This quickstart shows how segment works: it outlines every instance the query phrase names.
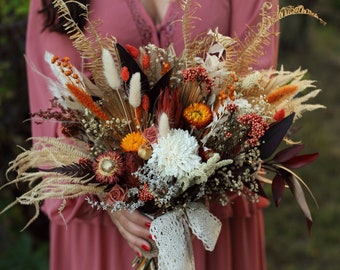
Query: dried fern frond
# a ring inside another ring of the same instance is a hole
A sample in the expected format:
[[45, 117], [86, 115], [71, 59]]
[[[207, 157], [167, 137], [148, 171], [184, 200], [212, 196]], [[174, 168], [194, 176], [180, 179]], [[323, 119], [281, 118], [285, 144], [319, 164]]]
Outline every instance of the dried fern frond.
[[201, 57], [203, 60], [205, 55], [208, 51], [210, 46], [214, 40], [212, 36], [205, 36], [201, 38], [197, 37], [194, 39], [195, 41], [190, 43], [186, 45], [186, 49], [184, 52], [183, 62], [185, 63], [185, 68], [189, 68], [193, 67], [197, 65], [197, 63], [194, 59], [196, 58], [194, 57]]
[[297, 5], [299, 6], [286, 6], [281, 8], [278, 12], [277, 17], [277, 21], [292, 15], [307, 15], [312, 17], [318, 20], [321, 24], [326, 25], [327, 23], [323, 20], [315, 13], [309, 9], [307, 9], [303, 6], [301, 5]]
[[87, 35], [81, 30], [77, 24], [72, 18], [66, 4], [63, 0], [54, 0], [53, 4], [56, 9], [57, 7], [58, 15], [63, 18], [67, 21], [64, 27], [72, 42], [74, 46], [81, 55], [83, 59], [88, 60], [84, 62], [85, 67], [91, 71], [95, 84], [103, 90], [111, 90], [107, 82], [103, 73], [103, 65], [101, 60], [102, 48], [107, 48], [112, 54], [116, 62], [119, 63], [119, 59], [117, 51], [114, 45], [117, 41], [113, 38], [103, 37], [96, 31], [97, 22], [91, 22], [88, 18], [88, 7], [78, 2], [79, 7], [84, 10], [83, 16], [84, 16], [88, 23], [88, 25], [85, 29]]
[[192, 44], [193, 40], [191, 34], [190, 34], [192, 30], [195, 26], [193, 21], [194, 19], [198, 19], [195, 15], [196, 10], [200, 7], [199, 3], [193, 0], [181, 0], [180, 5], [183, 11], [182, 22], [182, 26], [184, 45], [184, 57], [186, 65], [186, 67], [191, 67], [194, 62], [193, 58], [194, 54], [192, 51]]
[[[134, 113], [131, 113], [130, 105], [125, 100], [125, 95], [121, 88], [120, 90], [121, 79], [118, 74], [120, 74], [120, 60], [116, 45], [116, 41], [114, 37], [109, 38], [98, 33], [96, 29], [97, 24], [88, 20], [88, 7], [79, 3], [79, 5], [84, 11], [83, 15], [86, 19], [88, 23], [88, 27], [85, 28], [86, 34], [82, 31], [74, 21], [71, 16], [64, 1], [60, 0], [55, 0], [52, 4], [57, 8], [59, 16], [65, 18], [67, 22], [64, 27], [68, 34], [69, 34], [74, 46], [81, 55], [82, 58], [87, 60], [84, 65], [84, 67], [90, 69], [95, 85], [91, 84], [91, 82], [85, 79], [84, 81], [86, 86], [89, 86], [89, 89], [84, 88], [89, 94], [94, 93], [103, 100], [101, 109], [108, 115], [116, 119], [125, 119], [129, 122], [134, 123]], [[113, 78], [108, 78], [108, 74], [112, 69], [116, 69], [114, 73], [109, 73], [112, 75], [117, 75]], [[135, 130], [136, 126], [132, 126], [129, 130]], [[100, 117], [105, 120], [109, 120], [105, 117]], [[111, 105], [115, 103], [115, 107]]]
[[318, 15], [310, 10], [305, 8], [301, 5], [297, 6], [290, 6], [279, 8], [277, 6], [277, 12], [273, 16], [273, 6], [269, 3], [265, 3], [262, 7], [261, 15], [262, 21], [254, 27], [250, 27], [243, 41], [238, 38], [235, 38], [236, 43], [227, 49], [227, 58], [226, 65], [229, 69], [241, 74], [247, 72], [251, 64], [254, 64], [260, 57], [264, 55], [264, 48], [270, 41], [270, 36], [279, 34], [272, 30], [274, 25], [284, 18], [293, 15], [307, 15], [319, 20], [324, 25], [326, 24]]
[[277, 21], [276, 17], [272, 16], [272, 6], [270, 3], [266, 3], [262, 6], [261, 17], [262, 21], [254, 27], [249, 27], [247, 32], [242, 42], [239, 37], [235, 37], [235, 43], [231, 46], [227, 48], [226, 58], [227, 57], [226, 63], [226, 67], [230, 70], [232, 70], [239, 74], [243, 74], [249, 72], [249, 66], [257, 62], [258, 58], [264, 55], [264, 47], [270, 43], [270, 37], [274, 34], [278, 34], [273, 32], [272, 27]]
[[205, 58], [207, 53], [211, 53], [211, 51], [214, 47], [213, 44], [218, 45], [226, 50], [230, 46], [235, 42], [231, 37], [225, 36], [219, 33], [217, 28], [213, 31], [211, 30], [206, 34], [202, 36], [199, 35], [193, 39], [190, 43], [187, 44], [187, 48], [185, 52], [185, 57], [191, 60], [189, 62], [185, 59], [187, 68], [193, 67], [197, 65], [197, 62], [193, 60], [197, 57]]
[[[53, 3], [54, 6], [57, 10], [58, 16], [63, 18], [67, 21], [63, 26], [67, 33], [70, 37], [74, 44], [77, 50], [81, 53], [84, 58], [90, 59], [95, 57], [95, 51], [93, 51], [90, 40], [87, 38], [83, 32], [72, 18], [66, 3], [70, 1], [54, 0]], [[84, 11], [82, 15], [88, 20], [88, 9], [86, 5], [77, 2], [80, 8]]]
[[223, 35], [218, 32], [218, 28], [214, 29], [216, 30], [209, 32], [208, 35], [212, 35], [214, 39], [214, 41], [222, 46], [226, 49], [232, 45], [235, 42], [233, 38], [226, 36]]

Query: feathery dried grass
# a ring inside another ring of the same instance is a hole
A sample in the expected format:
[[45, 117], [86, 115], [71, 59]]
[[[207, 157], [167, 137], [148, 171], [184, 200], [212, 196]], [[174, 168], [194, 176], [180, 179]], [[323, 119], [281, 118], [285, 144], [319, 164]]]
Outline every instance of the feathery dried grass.
[[21, 183], [27, 184], [30, 187], [28, 191], [16, 198], [16, 200], [3, 209], [0, 214], [17, 204], [30, 205], [35, 205], [35, 214], [25, 227], [29, 226], [39, 215], [39, 206], [42, 201], [46, 199], [66, 199], [75, 198], [87, 194], [101, 194], [103, 191], [103, 187], [100, 187], [98, 183], [90, 183], [91, 177], [80, 177], [70, 176], [60, 173], [41, 170], [42, 171], [36, 171], [42, 168], [57, 167], [74, 163], [83, 158], [85, 159], [90, 158], [86, 149], [86, 144], [78, 141], [68, 140], [66, 143], [65, 139], [45, 137], [31, 138], [35, 143], [31, 150], [26, 150], [17, 156], [15, 160], [11, 162], [7, 171], [7, 175], [11, 172], [15, 171], [17, 175], [15, 179], [2, 186], [1, 189], [9, 185]]
[[195, 53], [193, 51], [194, 46], [193, 45], [193, 39], [191, 35], [192, 28], [193, 30], [194, 28], [194, 19], [198, 19], [195, 15], [196, 10], [201, 6], [196, 1], [190, 0], [181, 0], [180, 5], [183, 11], [182, 22], [182, 26], [184, 45], [184, 51], [183, 53], [185, 61], [186, 67], [191, 67], [194, 62], [195, 62], [193, 56], [194, 58]]

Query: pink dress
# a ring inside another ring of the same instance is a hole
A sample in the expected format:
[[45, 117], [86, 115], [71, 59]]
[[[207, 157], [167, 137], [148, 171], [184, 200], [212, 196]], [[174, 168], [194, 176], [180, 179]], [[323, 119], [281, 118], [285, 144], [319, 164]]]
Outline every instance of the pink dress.
[[[50, 219], [50, 270], [118, 270], [131, 269], [131, 261], [135, 255], [111, 221], [105, 212], [94, 210], [81, 198], [69, 200], [63, 214], [66, 220], [66, 225], [57, 212], [60, 205], [60, 200], [46, 200], [42, 208]], [[213, 206], [212, 210], [223, 223], [222, 231], [214, 252], [205, 252], [200, 241], [194, 242], [196, 269], [201, 270], [244, 270], [251, 269], [256, 270], [265, 269], [264, 237], [262, 212], [260, 204], [250, 204], [241, 198], [237, 198], [234, 202], [227, 207]], [[180, 23], [170, 23], [181, 18], [181, 11], [177, 3], [172, 1], [161, 24], [155, 26], [139, 0], [92, 0], [90, 19], [100, 19], [103, 23], [98, 29], [103, 33], [115, 36], [121, 45], [130, 44], [136, 46], [143, 45], [151, 42], [159, 46], [167, 47], [172, 41], [178, 54], [184, 48]], [[196, 26], [192, 33], [193, 37], [197, 34], [218, 27], [220, 33], [227, 35], [236, 34], [240, 37], [248, 26], [256, 23], [263, 0], [200, 0], [201, 7], [197, 12], [197, 16], [201, 19], [194, 22]], [[81, 61], [79, 56], [72, 46], [71, 42], [65, 36], [47, 31], [41, 32], [43, 23], [42, 16], [37, 13], [40, 8], [40, 0], [33, 0], [31, 4], [28, 23], [26, 52], [28, 61], [44, 74], [50, 76], [49, 68], [44, 59], [44, 52], [47, 50], [59, 56], [69, 56], [76, 67], [80, 67]], [[28, 65], [28, 75], [30, 106], [32, 112], [48, 108], [51, 95], [44, 80]], [[38, 125], [33, 123], [32, 131], [34, 136], [58, 136], [58, 125], [52, 121]], [[257, 66], [265, 68], [276, 65], [277, 49], [277, 38], [273, 39], [267, 50], [266, 56], [262, 58]]]

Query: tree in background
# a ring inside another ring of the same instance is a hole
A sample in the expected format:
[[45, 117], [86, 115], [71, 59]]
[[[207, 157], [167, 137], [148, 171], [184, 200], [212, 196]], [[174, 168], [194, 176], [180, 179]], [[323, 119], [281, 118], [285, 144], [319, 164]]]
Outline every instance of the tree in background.
[[[25, 140], [30, 137], [30, 122], [26, 121], [29, 117], [29, 111], [25, 61], [24, 57], [26, 25], [29, 1], [25, 0], [0, 0], [0, 98], [0, 185], [4, 184], [6, 180], [5, 176], [9, 161], [13, 160], [17, 154], [21, 151], [17, 146], [29, 147], [29, 145]], [[41, 216], [38, 221], [23, 233], [19, 232], [30, 218], [33, 214], [33, 209], [20, 207], [16, 207], [0, 217], [0, 269], [11, 269], [42, 270], [48, 268], [48, 228], [47, 219]], [[12, 187], [1, 190], [0, 197], [0, 210], [11, 201], [13, 201], [16, 196], [24, 187], [19, 187], [21, 190]]]

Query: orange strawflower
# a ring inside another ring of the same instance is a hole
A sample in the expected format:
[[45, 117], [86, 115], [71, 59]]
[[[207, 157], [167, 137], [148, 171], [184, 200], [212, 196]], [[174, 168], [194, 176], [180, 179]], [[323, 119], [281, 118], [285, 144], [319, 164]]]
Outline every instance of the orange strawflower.
[[211, 122], [212, 118], [212, 113], [210, 109], [206, 104], [200, 103], [194, 103], [185, 108], [183, 112], [183, 116], [188, 123], [192, 126], [194, 126], [197, 128], [202, 128], [209, 124]]
[[124, 170], [124, 165], [125, 165], [122, 157], [118, 152], [114, 151], [109, 151], [107, 152], [102, 154], [97, 157], [95, 162], [94, 163], [93, 167], [95, 172], [96, 179], [98, 182], [105, 183], [116, 183], [119, 179], [119, 177], [123, 174]]
[[282, 100], [283, 99], [296, 93], [297, 89], [297, 86], [295, 85], [285, 85], [274, 90], [270, 93], [268, 94], [267, 98], [267, 102], [272, 103], [270, 104], [275, 103]]
[[121, 144], [122, 145], [120, 145], [123, 151], [128, 152], [138, 152], [139, 147], [146, 142], [146, 141], [142, 135], [142, 133], [140, 132], [132, 132], [128, 134], [122, 139]]

